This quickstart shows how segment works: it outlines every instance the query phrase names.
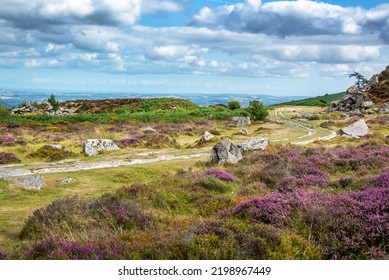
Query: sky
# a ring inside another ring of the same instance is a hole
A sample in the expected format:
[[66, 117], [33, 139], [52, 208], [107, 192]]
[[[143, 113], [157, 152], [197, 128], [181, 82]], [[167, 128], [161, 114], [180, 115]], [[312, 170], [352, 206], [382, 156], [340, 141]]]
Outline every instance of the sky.
[[356, 70], [369, 78], [389, 65], [389, 4], [382, 1], [348, 1], [334, 0], [316, 1], [300, 0], [296, 1], [224, 0], [60, 0], [2, 0], [0, 12], [0, 89], [11, 89], [104, 92], [165, 93], [242, 93], [280, 95], [315, 95], [343, 91], [354, 82], [347, 75]]

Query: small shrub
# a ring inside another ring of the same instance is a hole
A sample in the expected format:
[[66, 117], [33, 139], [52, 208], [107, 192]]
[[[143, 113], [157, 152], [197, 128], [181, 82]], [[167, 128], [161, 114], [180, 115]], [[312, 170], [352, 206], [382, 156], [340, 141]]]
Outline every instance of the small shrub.
[[200, 176], [207, 175], [213, 176], [223, 181], [229, 182], [233, 182], [238, 180], [232, 175], [226, 171], [218, 169], [213, 168], [209, 168], [204, 172], [200, 174]]
[[224, 193], [228, 191], [230, 189], [230, 185], [226, 182], [212, 176], [203, 176], [198, 179], [196, 183], [203, 188], [207, 190], [216, 192], [220, 193]]
[[108, 240], [104, 242], [100, 241], [91, 241], [83, 242], [73, 241], [54, 236], [49, 236], [43, 240], [32, 245], [26, 250], [25, 255], [27, 259], [62, 260], [117, 260], [124, 259], [125, 247], [126, 247], [123, 241]]
[[8, 259], [8, 255], [7, 252], [6, 252], [2, 250], [0, 250], [0, 260], [7, 260]]
[[0, 119], [5, 119], [9, 117], [10, 117], [11, 113], [11, 110], [4, 106], [0, 103]]
[[6, 152], [0, 152], [0, 164], [6, 164], [19, 163], [20, 161], [17, 156], [17, 155], [12, 153]]
[[29, 157], [34, 158], [36, 158], [48, 161], [57, 161], [77, 156], [76, 154], [65, 148], [63, 148], [59, 149], [51, 146], [43, 146], [43, 147], [37, 150], [37, 151], [30, 154]]
[[20, 138], [16, 138], [12, 136], [0, 136], [0, 146], [9, 146], [22, 145], [26, 145], [26, 141], [24, 139]]
[[242, 108], [241, 107], [241, 105], [239, 101], [237, 100], [233, 100], [229, 102], [228, 103], [228, 107], [230, 110], [234, 110]]

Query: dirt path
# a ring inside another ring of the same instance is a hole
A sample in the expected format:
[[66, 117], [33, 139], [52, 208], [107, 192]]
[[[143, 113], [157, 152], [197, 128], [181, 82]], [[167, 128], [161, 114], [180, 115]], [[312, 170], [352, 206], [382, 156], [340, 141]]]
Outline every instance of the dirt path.
[[285, 108], [278, 108], [270, 112], [270, 119], [279, 123], [301, 130], [302, 133], [304, 133], [303, 135], [296, 138], [297, 139], [292, 139], [286, 138], [274, 141], [272, 142], [277, 142], [286, 141], [292, 144], [299, 145], [305, 145], [313, 142], [317, 140], [329, 140], [336, 137], [337, 133], [334, 131], [313, 125], [297, 119], [292, 119], [286, 116], [284, 112]]
[[154, 158], [145, 158], [126, 160], [104, 160], [93, 162], [79, 163], [71, 165], [62, 166], [69, 161], [51, 163], [50, 165], [54, 167], [35, 168], [29, 165], [21, 165], [4, 167], [0, 167], [0, 177], [6, 178], [23, 176], [32, 175], [55, 173], [61, 173], [81, 171], [97, 169], [113, 168], [117, 167], [126, 166], [136, 165], [159, 162], [163, 161], [182, 160], [196, 158], [205, 157], [209, 155], [209, 153], [201, 153], [181, 155], [164, 155], [158, 156]]

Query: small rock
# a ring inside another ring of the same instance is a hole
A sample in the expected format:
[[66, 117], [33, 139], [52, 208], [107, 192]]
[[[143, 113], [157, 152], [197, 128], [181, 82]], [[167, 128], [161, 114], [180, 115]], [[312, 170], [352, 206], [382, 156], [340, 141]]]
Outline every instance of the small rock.
[[269, 143], [269, 140], [265, 138], [255, 138], [248, 140], [241, 143], [236, 146], [241, 149], [241, 151], [245, 152], [249, 152], [261, 150], [265, 150]]
[[210, 133], [207, 131], [205, 131], [200, 141], [201, 144], [205, 143], [209, 141], [215, 137]]
[[241, 159], [242, 161], [243, 157], [241, 151], [236, 145], [232, 143], [230, 139], [226, 138], [216, 144], [212, 149], [209, 161], [212, 162], [217, 162], [218, 164], [231, 163], [238, 163]]
[[242, 128], [244, 129], [239, 130], [238, 134], [239, 132], [239, 134], [248, 135], [249, 133], [249, 132], [247, 128]]
[[51, 147], [57, 149], [61, 149], [64, 147], [62, 145], [58, 144], [46, 144], [45, 147]]
[[344, 134], [349, 136], [357, 138], [360, 137], [367, 135], [369, 133], [369, 129], [365, 121], [364, 120], [360, 120], [356, 122], [355, 122], [348, 126], [340, 130], [340, 134]]
[[156, 133], [158, 132], [154, 129], [150, 127], [148, 127], [144, 129], [143, 130], [144, 133], [148, 133], [153, 134], [151, 133]]
[[90, 156], [99, 154], [100, 151], [107, 151], [120, 150], [120, 149], [112, 140], [108, 139], [89, 139], [84, 143], [83, 147], [83, 151], [86, 155]]
[[346, 114], [342, 114], [340, 117], [341, 120], [345, 120], [349, 118], [350, 117]]
[[62, 180], [58, 183], [61, 185], [65, 185], [70, 184], [76, 182], [76, 179], [72, 178], [69, 178], [67, 179]]
[[382, 113], [389, 113], [389, 103], [387, 103], [383, 104], [384, 105], [380, 108], [379, 112]]

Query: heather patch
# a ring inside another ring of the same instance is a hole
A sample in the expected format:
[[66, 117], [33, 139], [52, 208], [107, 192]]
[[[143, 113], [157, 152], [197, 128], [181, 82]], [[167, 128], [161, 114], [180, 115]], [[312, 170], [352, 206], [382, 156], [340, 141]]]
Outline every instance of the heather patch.
[[6, 164], [19, 163], [20, 161], [16, 154], [7, 152], [0, 152], [0, 164]]

